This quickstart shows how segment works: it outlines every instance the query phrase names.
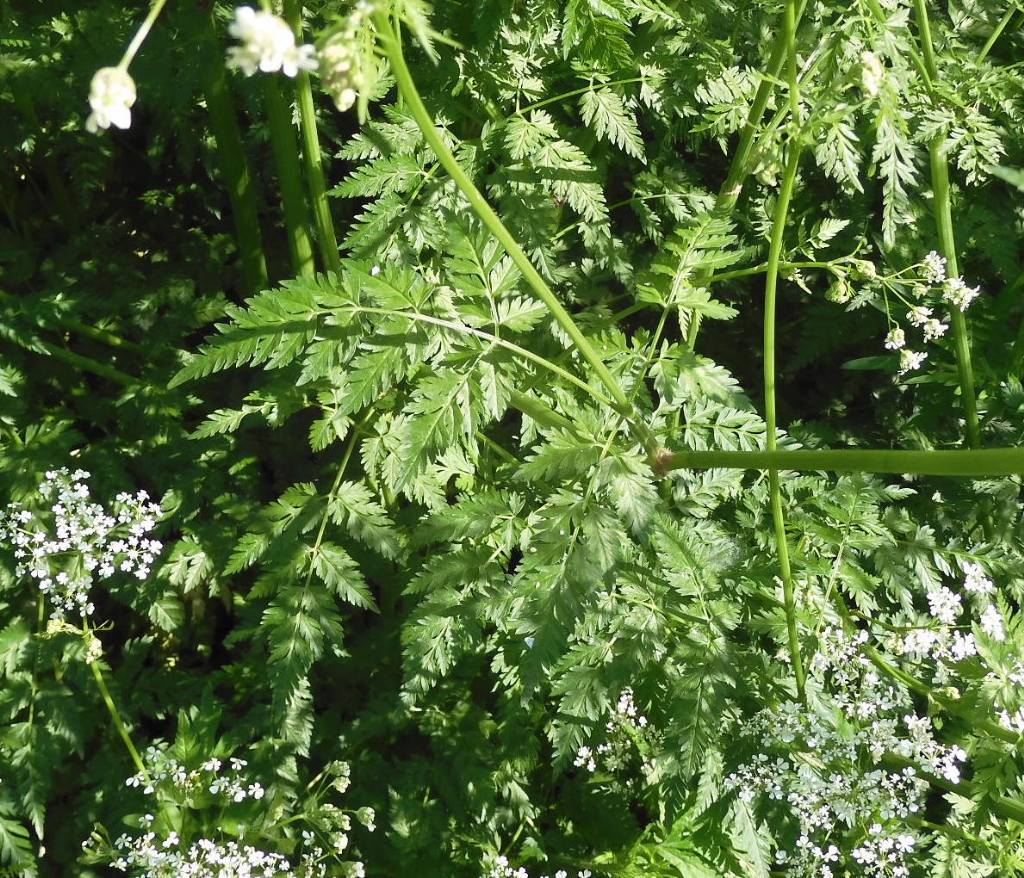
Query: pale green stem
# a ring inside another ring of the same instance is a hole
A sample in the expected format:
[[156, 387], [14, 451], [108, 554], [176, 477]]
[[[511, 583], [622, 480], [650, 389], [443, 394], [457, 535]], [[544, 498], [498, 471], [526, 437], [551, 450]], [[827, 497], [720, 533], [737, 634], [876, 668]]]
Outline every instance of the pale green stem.
[[[933, 208], [941, 254], [945, 257], [948, 277], [960, 277], [953, 228], [948, 164], [942, 150], [943, 138], [939, 135], [928, 144], [933, 192]], [[962, 408], [965, 420], [968, 446], [978, 448], [981, 444], [971, 353], [965, 316], [955, 305], [949, 308], [956, 356]], [[914, 4], [925, 67], [928, 77], [928, 88], [934, 102], [935, 96], [932, 90], [938, 79], [938, 71], [925, 0], [914, 0]]]
[[[768, 453], [777, 451], [776, 376], [776, 306], [779, 268], [789, 207], [795, 183], [801, 150], [799, 135], [799, 98], [795, 50], [796, 0], [787, 0], [785, 11], [785, 40], [787, 48], [791, 118], [794, 134], [773, 219], [765, 286], [764, 339], [763, 371]], [[769, 475], [772, 514], [783, 589], [790, 655], [799, 699], [805, 701], [805, 676], [799, 645], [794, 589], [778, 470], [770, 468]]]
[[985, 59], [995, 43], [1006, 29], [1010, 21], [1018, 10], [1016, 2], [1011, 2], [1003, 16], [996, 26], [979, 53], [976, 60], [979, 63]]
[[998, 448], [925, 451], [856, 449], [749, 451], [683, 451], [663, 454], [659, 460], [659, 471], [665, 472], [675, 469], [712, 469], [717, 468], [759, 470], [775, 469], [802, 472], [859, 472], [979, 478], [1024, 474], [1024, 448]]
[[[341, 264], [336, 236], [328, 200], [310, 78], [306, 71], [299, 71], [296, 80], [296, 94], [299, 111], [307, 185], [309, 189], [317, 231], [317, 242], [325, 270], [340, 275]], [[284, 0], [284, 11], [286, 19], [296, 34], [296, 39], [301, 42], [302, 36], [302, 5], [300, 0]]]
[[122, 70], [126, 70], [143, 44], [167, 0], [155, 0], [147, 16], [127, 47], [121, 60], [117, 66]]
[[306, 202], [302, 181], [302, 173], [298, 158], [299, 148], [288, 105], [284, 100], [276, 77], [266, 76], [263, 81], [265, 103], [270, 131], [270, 139], [280, 186], [286, 233], [292, 267], [298, 276], [311, 276], [315, 270], [312, 246], [308, 227]]
[[530, 261], [521, 247], [462, 168], [440, 134], [423, 102], [404, 58], [398, 33], [394, 30], [386, 14], [377, 12], [374, 17], [382, 47], [388, 58], [400, 92], [428, 144], [461, 191], [475, 213], [508, 253], [538, 298], [545, 304], [555, 321], [566, 333], [609, 393], [614, 408], [626, 417], [649, 454], [656, 454], [658, 445], [649, 428], [639, 419], [621, 387], [584, 334]]
[[[137, 769], [144, 777], [148, 777], [144, 764], [122, 720], [118, 710], [104, 679], [98, 660], [87, 662], [90, 668], [105, 705], [111, 717], [115, 727]], [[89, 629], [86, 623], [83, 629], [88, 635]]]

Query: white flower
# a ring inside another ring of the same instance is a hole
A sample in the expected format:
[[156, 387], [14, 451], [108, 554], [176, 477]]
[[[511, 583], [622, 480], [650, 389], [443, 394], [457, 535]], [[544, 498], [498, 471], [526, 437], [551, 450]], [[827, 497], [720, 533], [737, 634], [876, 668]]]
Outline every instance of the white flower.
[[887, 350], [899, 350], [905, 346], [906, 339], [904, 330], [900, 327], [894, 327], [886, 336], [884, 345]]
[[86, 128], [91, 133], [95, 133], [100, 129], [107, 129], [112, 125], [120, 129], [129, 129], [131, 122], [131, 109], [136, 99], [136, 89], [134, 81], [127, 71], [116, 67], [106, 67], [99, 70], [94, 74], [90, 85], [89, 104], [92, 111], [86, 121]]
[[884, 68], [879, 58], [872, 51], [864, 51], [861, 55], [861, 80], [864, 91], [871, 96], [877, 96], [881, 82], [884, 76]]
[[951, 278], [946, 280], [943, 289], [943, 297], [951, 306], [955, 307], [964, 312], [974, 299], [978, 297], [980, 291], [979, 287], [969, 288], [961, 278]]
[[964, 589], [971, 593], [983, 595], [988, 594], [994, 591], [994, 585], [991, 579], [988, 578], [983, 568], [980, 564], [973, 562], [968, 562], [963, 565], [963, 571], [965, 576], [964, 585]]
[[928, 593], [929, 610], [932, 616], [945, 624], [950, 625], [954, 623], [961, 609], [961, 597], [945, 587], [941, 587]]
[[942, 283], [945, 279], [946, 259], [933, 250], [923, 259], [925, 278], [929, 283], [936, 284]]
[[898, 374], [903, 375], [910, 371], [918, 370], [927, 358], [927, 353], [921, 352], [915, 352], [908, 349], [902, 349], [900, 353]]
[[908, 312], [908, 318], [913, 325], [918, 326], [924, 326], [930, 318], [932, 313], [932, 309], [924, 306], [913, 306]]
[[960, 661], [977, 654], [977, 646], [973, 633], [968, 633], [954, 632], [951, 650], [953, 656], [955, 660]]
[[931, 341], [943, 336], [948, 329], [948, 325], [935, 318], [926, 321], [923, 326], [925, 342]]
[[995, 606], [989, 605], [982, 614], [980, 621], [981, 628], [987, 635], [995, 640], [1000, 642], [1005, 640], [1005, 631], [1001, 614]]
[[228, 50], [228, 67], [240, 69], [248, 77], [259, 71], [270, 73], [280, 71], [292, 78], [301, 70], [315, 70], [317, 66], [314, 46], [307, 44], [296, 46], [294, 32], [283, 19], [269, 12], [257, 11], [250, 7], [245, 6], [235, 9], [235, 20], [229, 27], [229, 33], [240, 41], [241, 45]]

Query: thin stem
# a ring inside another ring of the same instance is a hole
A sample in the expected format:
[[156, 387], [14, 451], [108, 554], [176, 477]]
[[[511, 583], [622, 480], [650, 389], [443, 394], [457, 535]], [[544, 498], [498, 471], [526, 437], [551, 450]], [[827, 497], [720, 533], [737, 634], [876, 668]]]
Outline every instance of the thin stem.
[[229, 88], [222, 57], [217, 53], [211, 51], [206, 62], [203, 76], [207, 107], [221, 176], [228, 193], [245, 288], [251, 294], [267, 288], [269, 283], [259, 222], [255, 182], [245, 154], [234, 105]]
[[705, 469], [719, 468], [761, 470], [775, 469], [802, 472], [861, 472], [979, 478], [1024, 474], [1024, 448], [999, 448], [926, 451], [849, 449], [752, 451], [686, 451], [662, 454], [659, 470], [665, 472], [678, 468]]
[[560, 93], [543, 99], [518, 109], [501, 121], [506, 123], [509, 119], [525, 115], [529, 112], [560, 101], [587, 93], [619, 85], [647, 82], [647, 77], [630, 77], [591, 85]]
[[36, 346], [30, 350], [34, 352], [41, 352], [52, 358], [66, 363], [84, 371], [89, 372], [127, 387], [133, 387], [138, 383], [136, 378], [113, 367], [44, 341], [36, 340]]
[[[943, 139], [940, 135], [928, 143], [933, 194], [933, 209], [941, 253], [946, 258], [947, 272], [950, 277], [960, 277], [953, 228], [948, 164], [942, 150]], [[952, 327], [963, 413], [965, 419], [967, 444], [977, 449], [981, 444], [973, 370], [966, 318], [959, 308], [952, 306], [950, 310], [950, 323]], [[925, 0], [914, 0], [914, 4], [925, 67], [928, 75], [928, 88], [935, 102], [934, 86], [938, 81], [938, 71]]]
[[263, 78], [264, 98], [270, 130], [270, 138], [280, 187], [285, 226], [292, 268], [299, 276], [311, 276], [315, 270], [312, 246], [309, 232], [306, 200], [302, 182], [302, 173], [298, 159], [299, 149], [289, 109], [283, 97], [276, 77], [267, 76]]
[[[776, 374], [776, 305], [779, 268], [789, 207], [795, 183], [802, 145], [797, 132], [799, 105], [795, 44], [796, 0], [787, 0], [785, 12], [785, 28], [788, 63], [791, 119], [795, 136], [790, 143], [790, 151], [773, 220], [765, 287], [764, 342], [764, 389], [767, 433], [767, 452], [777, 451]], [[805, 701], [805, 675], [799, 645], [794, 589], [778, 469], [769, 469], [769, 478], [772, 514], [783, 589], [790, 655], [799, 699]]]
[[[326, 193], [326, 187], [310, 78], [308, 72], [300, 70], [296, 78], [296, 94], [299, 111], [306, 179], [317, 229], [317, 240], [324, 268], [329, 272], [340, 274], [341, 265], [334, 226]], [[302, 33], [302, 5], [300, 0], [284, 0], [284, 16], [301, 42]]]
[[137, 769], [144, 777], [148, 777], [144, 764], [138, 752], [131, 739], [130, 735], [121, 718], [119, 712], [107, 686], [97, 660], [88, 663], [98, 688], [116, 729]]
[[[106, 330], [93, 327], [70, 316], [58, 313], [51, 316], [54, 322], [72, 331], [112, 347], [140, 354], [145, 352], [142, 347], [117, 335]], [[8, 302], [14, 305], [21, 305], [20, 297], [0, 290], [0, 301]]]
[[629, 419], [632, 427], [650, 454], [657, 453], [657, 443], [648, 427], [636, 419], [634, 410], [619, 384], [584, 334], [530, 261], [518, 243], [462, 168], [440, 135], [420, 95], [404, 58], [398, 32], [393, 29], [387, 15], [376, 12], [374, 19], [382, 46], [390, 62], [400, 93], [406, 102], [426, 141], [483, 223], [506, 250], [536, 295], [547, 307], [553, 318], [572, 340], [582, 356], [608, 391], [614, 408]]
[[167, 0], [155, 0], [147, 16], [132, 39], [125, 51], [118, 65], [119, 69], [126, 70], [143, 44]]
[[461, 333], [474, 336], [518, 355], [555, 374], [578, 387], [598, 402], [609, 407], [616, 408], [612, 401], [581, 379], [549, 360], [527, 349], [489, 333], [457, 322], [413, 312], [404, 312], [368, 306], [351, 306], [348, 310], [357, 312], [404, 318], [417, 322], [427, 323]]
[[1009, 23], [1018, 10], [1016, 2], [1011, 2], [1003, 16], [989, 37], [980, 51], [976, 59], [979, 64], [985, 59], [995, 43], [1006, 29]]

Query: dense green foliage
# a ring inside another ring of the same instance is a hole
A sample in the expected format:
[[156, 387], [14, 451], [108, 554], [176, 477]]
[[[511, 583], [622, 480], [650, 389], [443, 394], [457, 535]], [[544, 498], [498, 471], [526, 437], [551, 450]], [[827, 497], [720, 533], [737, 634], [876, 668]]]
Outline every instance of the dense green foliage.
[[[0, 482], [6, 512], [0, 556], [0, 874], [116, 875], [118, 836], [247, 844], [329, 875], [485, 876], [579, 874], [642, 878], [1024, 875], [1024, 505], [1019, 474], [960, 478], [931, 451], [1024, 444], [1024, 75], [1024, 10], [1001, 1], [457, 0], [398, 0], [352, 16], [352, 3], [288, 1], [277, 11], [318, 45], [319, 71], [250, 72], [229, 33], [236, 12], [226, 3], [163, 2], [129, 69], [138, 92], [129, 128], [86, 133], [90, 79], [123, 56], [149, 6], [29, 0], [0, 8], [0, 92], [6, 111], [0, 186]], [[914, 473], [764, 470], [742, 458], [702, 462], [699, 451], [912, 449]], [[107, 513], [81, 505], [84, 486], [134, 537], [157, 536], [150, 563], [119, 530], [96, 532], [92, 615], [59, 612], [61, 587], [92, 575], [91, 549], [60, 543], [64, 507], [89, 522]], [[45, 576], [25, 560], [38, 525], [55, 541]], [[161, 507], [147, 516], [142, 489]]]

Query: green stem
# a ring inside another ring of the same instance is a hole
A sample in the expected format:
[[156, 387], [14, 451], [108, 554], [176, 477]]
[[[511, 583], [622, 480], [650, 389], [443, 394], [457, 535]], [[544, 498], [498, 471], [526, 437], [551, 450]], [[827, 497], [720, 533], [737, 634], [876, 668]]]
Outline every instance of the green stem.
[[252, 294], [267, 288], [269, 284], [258, 217], [258, 209], [255, 183], [244, 150], [233, 101], [229, 89], [223, 59], [219, 53], [211, 52], [205, 66], [203, 79], [211, 130], [214, 137], [220, 173], [228, 193], [246, 293]]
[[[62, 314], [55, 314], [52, 318], [54, 322], [72, 331], [112, 347], [140, 354], [145, 352], [141, 346], [126, 340], [115, 334], [105, 330], [90, 326], [70, 316]], [[21, 304], [20, 298], [9, 293], [0, 291], [0, 301], [7, 302], [16, 306]]]
[[987, 40], [977, 56], [977, 62], [980, 63], [985, 59], [997, 40], [1005, 30], [1011, 20], [1017, 11], [1017, 2], [1011, 2], [1003, 16]]
[[390, 62], [400, 93], [406, 102], [426, 141], [461, 191], [478, 217], [506, 250], [536, 295], [545, 305], [558, 325], [565, 331], [611, 396], [613, 407], [627, 418], [650, 455], [657, 451], [657, 443], [647, 426], [635, 418], [635, 412], [621, 387], [584, 334], [530, 261], [514, 237], [508, 230], [458, 162], [438, 131], [420, 95], [404, 58], [398, 33], [393, 29], [386, 13], [376, 13], [374, 19], [383, 48]]
[[[960, 277], [953, 228], [948, 164], [942, 150], [943, 139], [940, 135], [928, 143], [933, 194], [933, 209], [941, 253], [945, 257], [948, 277]], [[950, 316], [961, 395], [961, 404], [966, 424], [967, 444], [973, 448], [979, 448], [981, 444], [973, 370], [966, 318], [957, 306], [950, 306]], [[938, 71], [925, 0], [914, 0], [920, 40], [933, 103], [935, 102], [934, 86], [938, 81]]]
[[401, 318], [433, 325], [482, 339], [495, 346], [501, 347], [547, 370], [578, 387], [599, 403], [614, 408], [613, 402], [581, 379], [549, 360], [527, 349], [487, 332], [452, 321], [414, 312], [404, 312], [368, 306], [353, 306], [347, 310], [358, 312]]
[[[799, 94], [798, 90], [795, 46], [796, 0], [787, 0], [785, 11], [785, 29], [789, 76], [791, 118], [794, 134], [773, 219], [765, 286], [764, 343], [763, 372], [768, 453], [777, 452], [776, 371], [776, 311], [779, 268], [789, 207], [795, 185], [801, 150], [798, 129]], [[778, 469], [769, 469], [769, 478], [772, 515], [782, 583], [790, 654], [799, 700], [805, 701], [805, 676], [799, 645], [794, 589]]]
[[93, 661], [88, 663], [101, 695], [118, 733], [125, 745], [136, 768], [144, 776], [148, 776], [144, 764], [122, 720], [101, 672], [98, 661]]
[[[299, 111], [306, 179], [317, 229], [317, 241], [325, 271], [340, 275], [341, 265], [336, 235], [328, 201], [310, 77], [306, 71], [299, 71], [296, 80], [296, 94]], [[300, 0], [284, 0], [284, 15], [300, 42], [302, 35], [302, 5]]]
[[64, 362], [84, 371], [97, 375], [127, 387], [133, 387], [138, 383], [135, 378], [113, 367], [76, 353], [45, 341], [37, 340], [35, 348], [30, 349], [37, 353], [36, 348], [53, 359]]
[[[955, 793], [963, 798], [977, 801], [979, 797], [985, 796], [985, 791], [979, 789], [976, 785], [966, 782], [955, 783], [924, 771], [913, 761], [893, 753], [885, 753], [881, 761], [890, 767], [899, 768], [913, 767], [921, 777], [937, 788]], [[998, 816], [1024, 823], [1024, 803], [1007, 797], [1000, 796], [989, 799], [987, 804], [991, 811]]]
[[289, 109], [283, 97], [276, 77], [266, 75], [263, 79], [264, 97], [270, 131], [270, 137], [280, 188], [291, 264], [295, 273], [302, 276], [310, 276], [316, 271], [308, 226], [307, 207], [298, 157], [299, 149]]
[[155, 0], [147, 16], [126, 49], [118, 65], [119, 69], [126, 70], [143, 44], [167, 0]]
[[562, 429], [573, 433], [577, 430], [573, 422], [561, 415], [541, 400], [518, 391], [513, 390], [510, 394], [510, 405], [527, 416], [539, 425], [554, 429]]
[[[733, 154], [727, 175], [717, 194], [713, 212], [716, 217], [727, 218], [732, 214], [743, 188], [743, 184], [750, 171], [750, 162], [754, 147], [757, 132], [783, 66], [787, 60], [788, 38], [784, 27], [778, 34], [764, 74], [759, 85], [740, 136], [736, 150]], [[700, 326], [700, 314], [694, 314], [688, 329], [686, 343], [688, 349], [693, 351]], [[703, 270], [694, 277], [694, 286], [701, 286], [709, 273]], [[801, 14], [807, 2], [801, 4]]]
[[1024, 474], [1024, 448], [1007, 447], [975, 450], [940, 450], [936, 451], [848, 449], [752, 451], [685, 451], [663, 454], [659, 460], [661, 473], [678, 468], [701, 469], [722, 468], [760, 470], [776, 469], [803, 472], [860, 472], [980, 478]]

